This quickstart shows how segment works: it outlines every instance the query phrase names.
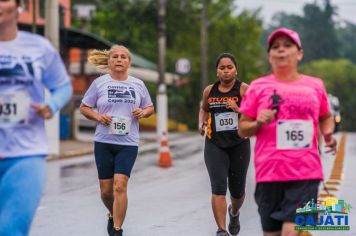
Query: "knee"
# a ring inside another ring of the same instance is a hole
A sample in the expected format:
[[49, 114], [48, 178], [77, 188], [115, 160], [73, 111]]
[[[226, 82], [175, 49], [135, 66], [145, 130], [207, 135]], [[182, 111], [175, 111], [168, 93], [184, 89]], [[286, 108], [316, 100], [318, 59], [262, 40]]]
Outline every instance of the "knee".
[[111, 191], [106, 190], [102, 190], [101, 193], [101, 197], [103, 201], [109, 201], [113, 199], [113, 192]]
[[233, 197], [235, 199], [239, 201], [244, 199], [245, 195], [245, 192], [243, 191], [235, 191], [231, 190], [233, 191], [230, 190], [230, 194], [232, 198]]
[[245, 181], [243, 180], [233, 179], [233, 178], [229, 180], [229, 190], [232, 197], [236, 199], [240, 199], [240, 198], [244, 197], [245, 193]]
[[119, 181], [115, 183], [114, 186], [114, 195], [119, 195], [123, 194], [127, 192], [127, 183], [126, 183], [122, 181]]
[[244, 187], [230, 186], [229, 187], [230, 194], [234, 199], [241, 200], [239, 199], [244, 198], [245, 194], [245, 189]]
[[213, 186], [212, 187], [212, 192], [214, 195], [218, 195], [225, 196], [227, 191], [227, 187], [222, 185], [215, 185]]

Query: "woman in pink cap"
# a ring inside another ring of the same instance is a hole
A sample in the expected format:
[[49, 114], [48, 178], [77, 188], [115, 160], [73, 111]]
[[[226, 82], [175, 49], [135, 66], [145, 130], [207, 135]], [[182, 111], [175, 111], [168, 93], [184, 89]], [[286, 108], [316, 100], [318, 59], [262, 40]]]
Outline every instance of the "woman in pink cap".
[[272, 69], [272, 73], [257, 79], [252, 82], [243, 99], [240, 109], [242, 114], [239, 124], [239, 136], [246, 137], [256, 135], [256, 139], [254, 161], [256, 173], [256, 183], [255, 198], [260, 216], [263, 230], [265, 236], [289, 235], [298, 235], [299, 232], [295, 230], [295, 219], [296, 207], [317, 199], [319, 182], [323, 177], [320, 155], [318, 151], [318, 128], [319, 126], [329, 152], [336, 153], [336, 141], [332, 135], [334, 127], [333, 119], [329, 110], [326, 90], [321, 79], [298, 73], [298, 63], [303, 59], [303, 52], [301, 42], [297, 32], [284, 28], [279, 28], [271, 33], [268, 38], [268, 59]]

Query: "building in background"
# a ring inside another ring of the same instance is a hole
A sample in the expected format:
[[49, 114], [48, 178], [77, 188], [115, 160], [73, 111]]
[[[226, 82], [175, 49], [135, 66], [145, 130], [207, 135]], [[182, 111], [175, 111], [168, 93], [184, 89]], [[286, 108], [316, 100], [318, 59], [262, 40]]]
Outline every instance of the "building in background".
[[[34, 23], [36, 26], [42, 26], [46, 23], [45, 16], [45, 0], [23, 0], [23, 5], [24, 10], [23, 12], [19, 17], [19, 23], [24, 24], [31, 25], [31, 27]], [[60, 15], [59, 23], [61, 27], [70, 28], [71, 26], [71, 1], [69, 0], [58, 0], [59, 4], [59, 17]]]

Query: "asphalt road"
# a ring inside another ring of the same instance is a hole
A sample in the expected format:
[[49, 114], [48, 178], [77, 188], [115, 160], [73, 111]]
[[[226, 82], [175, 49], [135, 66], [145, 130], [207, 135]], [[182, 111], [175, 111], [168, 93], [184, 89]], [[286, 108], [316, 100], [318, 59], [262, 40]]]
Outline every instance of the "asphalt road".
[[[203, 139], [195, 134], [183, 134], [175, 137], [173, 141], [169, 142], [173, 159], [173, 166], [168, 168], [161, 168], [157, 166], [158, 155], [156, 150], [157, 144], [149, 143], [142, 146], [129, 183], [129, 206], [125, 222], [123, 227], [125, 236], [178, 236], [182, 235], [207, 236], [215, 236], [216, 228], [210, 205], [210, 185], [203, 158]], [[106, 236], [106, 211], [100, 199], [96, 170], [92, 154], [82, 157], [66, 160], [48, 162], [48, 176], [47, 187], [33, 224], [30, 236], [69, 236], [73, 235], [88, 236]], [[356, 193], [354, 181], [356, 174], [354, 170], [356, 163], [356, 134], [348, 133], [346, 142], [343, 180], [337, 191], [333, 192], [338, 197], [356, 207]], [[255, 184], [252, 161], [247, 178], [246, 200], [241, 210], [241, 235], [255, 236], [262, 235], [257, 209], [253, 196]], [[356, 235], [356, 211], [352, 208], [349, 217], [351, 230], [342, 232], [320, 231], [321, 232], [312, 231], [313, 235], [327, 236], [332, 235]], [[324, 174], [326, 178], [330, 175], [334, 161], [334, 157], [330, 155], [323, 155]]]

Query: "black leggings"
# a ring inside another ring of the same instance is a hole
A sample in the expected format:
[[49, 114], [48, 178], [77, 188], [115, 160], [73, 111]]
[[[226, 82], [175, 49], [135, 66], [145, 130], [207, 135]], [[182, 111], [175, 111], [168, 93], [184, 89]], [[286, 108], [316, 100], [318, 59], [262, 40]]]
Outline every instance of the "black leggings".
[[250, 141], [248, 140], [244, 141], [239, 144], [232, 147], [225, 148], [221, 148], [217, 146], [208, 139], [206, 139], [205, 143], [204, 156], [205, 162], [209, 175], [212, 189], [212, 193], [216, 195], [226, 195], [227, 189], [227, 183], [228, 181], [229, 190], [232, 197], [237, 199], [243, 196], [245, 192], [246, 177], [250, 159]]

